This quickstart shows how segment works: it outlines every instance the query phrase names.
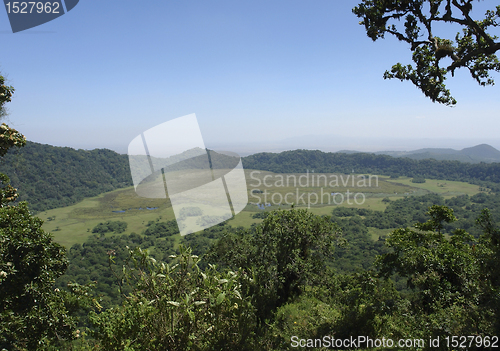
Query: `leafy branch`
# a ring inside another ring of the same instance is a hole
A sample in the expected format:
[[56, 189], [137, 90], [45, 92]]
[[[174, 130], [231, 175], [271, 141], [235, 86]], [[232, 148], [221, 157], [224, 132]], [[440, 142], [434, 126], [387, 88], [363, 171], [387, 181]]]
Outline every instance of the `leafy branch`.
[[[457, 103], [444, 83], [449, 73], [453, 77], [456, 69], [462, 68], [467, 69], [473, 78], [482, 86], [493, 85], [494, 81], [489, 74], [493, 71], [500, 72], [500, 62], [495, 54], [500, 48], [500, 42], [496, 41], [498, 37], [490, 33], [491, 28], [500, 26], [500, 4], [493, 10], [487, 10], [482, 20], [473, 19], [471, 13], [473, 6], [473, 0], [365, 0], [352, 10], [356, 16], [362, 19], [359, 23], [364, 25], [368, 36], [374, 41], [380, 38], [384, 38], [386, 33], [393, 35], [399, 40], [408, 43], [413, 53], [412, 58], [416, 66], [398, 63], [392, 66], [391, 70], [384, 73], [384, 79], [397, 79], [410, 81], [434, 102], [438, 102], [451, 107]], [[435, 24], [440, 22], [459, 25], [463, 27], [462, 32], [457, 33], [454, 40], [441, 38], [435, 35]], [[452, 62], [445, 66], [440, 61], [447, 56]], [[404, 20], [404, 28], [398, 24]]]

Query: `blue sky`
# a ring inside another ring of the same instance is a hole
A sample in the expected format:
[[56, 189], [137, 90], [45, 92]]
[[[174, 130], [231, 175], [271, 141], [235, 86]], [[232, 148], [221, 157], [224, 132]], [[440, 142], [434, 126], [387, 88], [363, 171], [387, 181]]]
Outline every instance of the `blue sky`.
[[426, 146], [462, 148], [485, 142], [500, 149], [500, 87], [479, 87], [465, 71], [459, 72], [448, 84], [459, 105], [451, 108], [433, 103], [409, 83], [382, 79], [383, 72], [397, 62], [412, 63], [408, 45], [391, 38], [373, 43], [351, 11], [358, 1], [295, 1], [291, 0], [213, 1], [178, 1], [80, 0], [79, 4], [66, 15], [32, 29], [12, 34], [5, 9], [0, 9], [0, 70], [16, 90], [8, 119], [9, 124], [24, 133], [29, 140], [54, 145], [90, 149], [103, 147], [125, 152], [130, 141], [141, 132], [173, 118], [196, 113], [206, 146], [212, 148], [230, 148], [243, 154], [256, 151], [298, 148], [318, 148], [330, 151], [349, 149], [372, 151], [387, 149], [409, 150]]

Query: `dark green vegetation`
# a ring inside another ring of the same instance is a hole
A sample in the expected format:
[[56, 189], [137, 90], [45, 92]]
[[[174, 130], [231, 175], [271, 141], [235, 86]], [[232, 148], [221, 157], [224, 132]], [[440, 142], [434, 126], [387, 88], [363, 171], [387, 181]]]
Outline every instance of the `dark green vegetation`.
[[[348, 154], [338, 153], [327, 153], [316, 150], [296, 150], [282, 152], [277, 154], [271, 153], [261, 153], [245, 157], [243, 162], [246, 169], [257, 169], [280, 173], [298, 173], [313, 170], [317, 173], [341, 173], [350, 174], [353, 170], [357, 174], [374, 174], [387, 175], [395, 178], [403, 176], [410, 177], [420, 177], [432, 179], [439, 179], [463, 181], [475, 184], [500, 183], [500, 163], [465, 164], [457, 161], [439, 161], [431, 159], [419, 160], [414, 160], [406, 158], [395, 158], [388, 156], [363, 153]], [[495, 189], [499, 189], [497, 184], [494, 184]]]
[[10, 175], [13, 186], [21, 190], [19, 201], [29, 200], [31, 210], [40, 211], [70, 205], [87, 197], [91, 197], [115, 189], [132, 185], [127, 156], [118, 154], [114, 151], [103, 149], [97, 149], [90, 151], [73, 149], [66, 147], [57, 147], [31, 142], [27, 142], [25, 147], [19, 150], [11, 150], [5, 157], [1, 165], [1, 172]]
[[[161, 260], [150, 242], [141, 242], [138, 236], [117, 236], [101, 242], [102, 275], [116, 276], [115, 299], [105, 298], [104, 309], [90, 313], [90, 334], [105, 350], [203, 350], [292, 350], [292, 335], [313, 339], [334, 333], [336, 338], [367, 336], [371, 338], [412, 339], [424, 340], [424, 349], [429, 349], [429, 337], [456, 335], [493, 336], [499, 328], [498, 271], [495, 266], [499, 255], [498, 234], [492, 221], [499, 216], [483, 210], [479, 215], [480, 237], [476, 239], [461, 229], [454, 229], [455, 216], [453, 210], [445, 206], [433, 205], [426, 211], [424, 207], [442, 199], [427, 197], [420, 202], [420, 208], [406, 218], [409, 223], [421, 214], [424, 221], [412, 228], [397, 229], [387, 239], [386, 245], [381, 241], [375, 243], [368, 238], [362, 222], [377, 218], [365, 211], [338, 209], [333, 218], [315, 216], [305, 210], [274, 211], [269, 214], [262, 224], [247, 230], [220, 225], [200, 234], [187, 236], [185, 244], [202, 243], [196, 255], [182, 244], [176, 253]], [[80, 248], [71, 248], [70, 255], [77, 252], [75, 262], [85, 261], [87, 257], [82, 251], [96, 249], [100, 240], [96, 237]], [[411, 212], [419, 198], [408, 198], [400, 203], [402, 213]], [[395, 205], [381, 217], [399, 217], [399, 206]], [[349, 260], [356, 272], [350, 273], [338, 266]], [[107, 308], [107, 304], [122, 301], [118, 307]], [[481, 345], [474, 343], [469, 349], [482, 349]], [[108, 271], [104, 266], [106, 259], [111, 261]], [[150, 247], [151, 253], [137, 247]], [[444, 343], [438, 349], [450, 349]], [[372, 349], [361, 344], [359, 349]], [[170, 224], [158, 222], [162, 228]], [[130, 250], [122, 248], [127, 243]]]
[[[73, 204], [87, 197], [91, 197], [115, 189], [131, 186], [132, 182], [129, 168], [128, 157], [110, 150], [100, 149], [89, 151], [51, 146], [30, 142], [24, 148], [9, 151], [1, 165], [0, 170], [11, 177], [12, 185], [20, 190], [20, 201], [24, 200], [29, 201], [31, 209], [37, 212]], [[353, 170], [358, 174], [376, 174], [392, 176], [421, 177], [432, 179], [457, 180], [469, 182], [491, 188], [490, 183], [500, 183], [500, 164], [464, 164], [457, 161], [415, 160], [363, 153], [350, 154], [336, 153], [327, 153], [315, 150], [297, 150], [278, 153], [260, 153], [243, 158], [243, 165], [246, 170], [256, 169], [279, 173], [302, 173], [313, 170], [317, 173], [336, 173], [351, 174]], [[147, 205], [157, 206], [157, 201]], [[137, 204], [130, 203], [128, 208]]]
[[107, 221], [104, 223], [101, 222], [92, 229], [92, 233], [104, 234], [109, 232], [120, 233], [124, 232], [127, 228], [127, 223], [123, 221]]
[[[404, 338], [408, 335], [424, 339], [456, 333], [471, 333], [475, 335], [495, 335], [498, 329], [498, 301], [494, 294], [498, 287], [494, 264], [498, 249], [493, 242], [498, 235], [493, 223], [500, 223], [500, 200], [496, 194], [479, 193], [446, 199], [435, 194], [390, 201], [383, 212], [366, 209], [338, 207], [332, 211], [332, 218], [315, 216], [304, 210], [266, 212], [264, 223], [247, 229], [231, 227], [227, 222], [181, 239], [181, 246], [175, 246], [174, 239], [178, 234], [175, 221], [152, 221], [142, 234], [93, 236], [83, 245], [76, 244], [69, 250], [70, 265], [66, 274], [57, 281], [61, 289], [69, 280], [84, 284], [93, 280], [97, 281], [95, 292], [107, 312], [91, 316], [94, 323], [93, 335], [111, 350], [120, 350], [133, 338], [155, 350], [168, 341], [161, 335], [168, 335], [176, 341], [177, 349], [231, 349], [257, 349], [279, 350], [290, 349], [291, 335], [303, 335], [308, 338], [321, 337], [335, 331], [341, 337], [360, 336]], [[150, 299], [161, 294], [163, 280], [173, 282], [167, 300]], [[214, 340], [198, 335], [199, 330], [196, 326], [218, 331]], [[186, 261], [182, 273], [170, 269], [180, 258]], [[129, 316], [142, 325], [125, 324], [122, 316]], [[219, 318], [214, 326], [205, 317], [207, 313]], [[192, 299], [185, 300], [182, 296], [187, 291], [196, 292]], [[232, 328], [240, 333], [228, 334], [218, 328]], [[376, 239], [369, 233], [375, 229], [384, 234]], [[211, 274], [223, 282], [212, 286]], [[140, 301], [154, 301], [147, 307], [141, 307]], [[129, 249], [135, 252], [135, 261], [129, 259]], [[108, 309], [120, 301], [124, 301], [118, 309]], [[160, 331], [154, 320], [164, 320]], [[190, 335], [200, 342], [187, 341]], [[410, 228], [417, 222], [422, 223], [414, 229]], [[109, 254], [115, 257], [109, 265]], [[134, 298], [124, 299], [130, 292]], [[158, 332], [157, 340], [150, 337]], [[119, 334], [118, 340], [110, 336]], [[234, 308], [235, 302], [241, 309]]]
[[[396, 161], [371, 155], [332, 159], [331, 154], [300, 151], [275, 155], [276, 165], [264, 153], [247, 159], [290, 172], [321, 167], [321, 161], [329, 161], [327, 172], [339, 172], [354, 163], [366, 173], [371, 170], [392, 176], [386, 187], [408, 188], [411, 179], [396, 179], [400, 175], [411, 175], [414, 179], [447, 179], [443, 181], [430, 180], [418, 185], [431, 189], [453, 189], [461, 184], [450, 180], [477, 182], [468, 195], [443, 197], [432, 193], [422, 196], [409, 196], [398, 199], [380, 196], [383, 211], [359, 207], [320, 207], [313, 210], [331, 211], [332, 216], [318, 216], [304, 209], [296, 209], [259, 212], [258, 223], [247, 228], [230, 226], [234, 219], [180, 239], [176, 223], [161, 215], [138, 227], [141, 231], [123, 234], [130, 228], [128, 221], [106, 218], [99, 209], [111, 210], [127, 203], [124, 210], [133, 216], [140, 210], [124, 189], [104, 194], [98, 208], [79, 207], [83, 215], [101, 213], [85, 243], [72, 245], [68, 252], [41, 228], [42, 221], [30, 214], [26, 201], [15, 205], [17, 194], [6, 175], [0, 174], [0, 348], [8, 350], [292, 350], [304, 344], [309, 349], [332, 349], [332, 337], [348, 341], [350, 349], [373, 349], [369, 344], [360, 342], [358, 337], [391, 340], [397, 349], [399, 340], [411, 340], [411, 348], [447, 350], [454, 347], [452, 336], [471, 336], [465, 339], [467, 350], [480, 350], [497, 344], [500, 327], [500, 231], [496, 228], [500, 218], [497, 165], [463, 166], [465, 173], [454, 163], [416, 163], [424, 168], [418, 173], [411, 160]], [[25, 137], [3, 124], [0, 135], [0, 156], [4, 156], [8, 149], [25, 145]], [[3, 78], [0, 111], [3, 103], [10, 100], [12, 89], [3, 85]], [[187, 217], [199, 214], [199, 209], [193, 206], [182, 214]], [[60, 199], [74, 201], [73, 194], [63, 192]], [[442, 338], [438, 346], [429, 344], [429, 338]], [[56, 222], [58, 216], [50, 215], [46, 220]]]
[[[390, 337], [395, 340], [410, 337], [428, 341], [429, 337], [453, 335], [496, 335], [498, 328], [498, 280], [495, 263], [498, 256], [496, 223], [500, 222], [500, 207], [495, 174], [496, 164], [463, 165], [455, 162], [417, 161], [364, 154], [339, 156], [315, 151], [298, 150], [291, 153], [250, 155], [244, 162], [256, 162], [270, 169], [290, 171], [318, 170], [328, 160], [328, 171], [351, 173], [354, 165], [367, 173], [372, 170], [392, 176], [387, 188], [395, 181], [401, 189], [411, 186], [411, 178], [397, 179], [402, 174], [428, 180], [415, 186], [456, 191], [461, 183], [431, 180], [435, 177], [480, 183], [484, 191], [467, 189], [472, 194], [445, 198], [437, 194], [382, 199], [385, 209], [331, 207], [331, 216], [317, 216], [305, 210], [269, 211], [256, 212], [263, 222], [245, 229], [231, 226], [233, 220], [182, 238], [172, 217], [152, 211], [139, 211], [136, 206], [168, 206], [149, 202], [138, 205], [136, 197], [128, 196], [125, 189], [103, 194], [96, 208], [85, 205], [79, 209], [82, 216], [96, 216], [96, 222], [88, 230], [89, 240], [71, 246], [66, 255], [23, 209], [25, 205], [12, 206], [10, 210], [23, 215], [27, 226], [42, 238], [45, 257], [35, 256], [36, 263], [46, 259], [58, 265], [40, 288], [46, 308], [29, 310], [38, 312], [34, 317], [25, 310], [7, 307], [18, 319], [6, 322], [5, 335], [12, 335], [9, 342], [16, 345], [13, 350], [31, 349], [68, 350], [75, 349], [138, 350], [278, 350], [293, 349], [290, 337], [318, 338], [335, 333], [336, 337], [348, 338], [361, 335], [373, 338]], [[22, 326], [29, 323], [30, 317], [43, 321], [33, 339], [37, 346], [31, 346]], [[138, 213], [146, 213], [152, 219], [132, 226], [130, 220]], [[111, 220], [103, 211], [127, 210]], [[13, 229], [2, 234], [14, 239], [21, 229]], [[56, 223], [60, 215], [49, 215], [47, 223]], [[6, 198], [13, 200], [12, 189], [5, 187]], [[10, 277], [7, 260], [1, 269]], [[33, 241], [27, 252], [41, 246]], [[184, 215], [196, 214], [197, 208], [191, 208]], [[21, 288], [32, 285], [21, 282], [17, 286]], [[411, 173], [423, 164], [422, 172]], [[416, 229], [410, 229], [417, 222], [423, 223]], [[9, 213], [8, 221], [17, 217]], [[482, 227], [475, 224], [478, 217]]]
[[72, 296], [65, 291], [54, 290], [54, 281], [66, 271], [68, 264], [65, 249], [58, 244], [53, 242], [49, 233], [44, 232], [41, 228], [42, 221], [30, 215], [26, 203], [22, 203], [15, 207], [7, 206], [0, 210], [0, 336], [0, 347], [10, 350], [15, 345], [21, 349], [25, 348], [33, 350], [59, 337], [64, 338], [71, 338], [75, 327], [76, 320], [73, 315], [78, 304], [78, 295]]
[[[0, 174], [0, 349], [5, 350], [39, 350], [57, 339], [72, 339], [77, 320], [75, 313], [89, 303], [88, 299], [82, 297], [86, 294], [86, 288], [75, 284], [69, 284], [65, 292], [54, 288], [55, 279], [62, 275], [66, 270], [68, 263], [64, 247], [52, 241], [52, 236], [41, 229], [42, 221], [30, 214], [27, 204], [23, 201], [16, 206], [11, 205], [19, 197], [6, 174]], [[25, 137], [17, 131], [2, 123], [0, 127], [0, 157], [4, 156], [12, 147], [23, 147], [26, 143]], [[4, 78], [0, 75], [0, 115], [4, 115], [4, 104], [10, 101], [14, 88], [4, 85]]]
[[[415, 66], [398, 63], [384, 73], [384, 79], [397, 79], [411, 82], [433, 101], [453, 106], [456, 102], [444, 83], [450, 73], [453, 78], [456, 70], [462, 68], [468, 70], [474, 80], [482, 86], [493, 85], [494, 81], [489, 74], [495, 71], [500, 71], [500, 62], [495, 54], [500, 48], [500, 42], [495, 34], [495, 27], [499, 27], [500, 5], [491, 5], [484, 15], [479, 15], [477, 10], [473, 13], [473, 7], [480, 1], [466, 0], [428, 0], [406, 1], [364, 0], [352, 10], [361, 20], [360, 24], [364, 25], [368, 36], [374, 41], [389, 34], [410, 45]], [[454, 39], [438, 37], [438, 33], [446, 33], [446, 23], [450, 29], [458, 27], [463, 30], [457, 33]]]

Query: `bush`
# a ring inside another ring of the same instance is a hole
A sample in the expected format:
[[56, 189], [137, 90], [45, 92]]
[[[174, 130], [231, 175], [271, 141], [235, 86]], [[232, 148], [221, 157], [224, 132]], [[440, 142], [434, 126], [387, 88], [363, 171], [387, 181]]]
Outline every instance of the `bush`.
[[109, 232], [113, 232], [119, 234], [119, 233], [123, 233], [126, 229], [128, 224], [124, 221], [108, 221], [104, 223], [101, 222], [92, 229], [92, 233], [104, 234]]
[[244, 296], [241, 286], [242, 280], [248, 279], [239, 272], [219, 272], [213, 267], [203, 272], [198, 267], [199, 258], [191, 254], [190, 250], [180, 246], [180, 253], [172, 265], [157, 262], [148, 256], [147, 252], [139, 249], [130, 252], [133, 267], [123, 267], [124, 280], [131, 281], [134, 275], [140, 277], [133, 285], [133, 292], [121, 306], [99, 313], [91, 313], [90, 318], [94, 326], [93, 335], [100, 343], [101, 347], [106, 350], [170, 350], [174, 351], [187, 350], [255, 350], [257, 345], [252, 345], [252, 334], [255, 327], [255, 315], [250, 299]]
[[261, 211], [263, 212], [258, 212], [253, 215], [252, 214], [252, 218], [257, 219], [264, 219], [268, 217], [266, 216], [268, 216], [270, 212], [269, 212]]

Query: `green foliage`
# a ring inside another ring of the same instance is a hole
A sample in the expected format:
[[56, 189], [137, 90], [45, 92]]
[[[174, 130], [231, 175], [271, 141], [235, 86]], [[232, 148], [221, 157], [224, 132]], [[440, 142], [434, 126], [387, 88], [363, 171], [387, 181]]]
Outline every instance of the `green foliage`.
[[368, 336], [375, 339], [381, 335], [391, 335], [393, 331], [388, 323], [397, 311], [401, 302], [401, 298], [391, 282], [382, 280], [375, 277], [373, 272], [367, 270], [361, 273], [355, 273], [351, 275], [339, 276], [337, 282], [330, 291], [332, 303], [340, 309], [341, 313], [339, 318], [333, 322], [331, 328], [336, 331], [336, 337], [343, 338], [347, 338], [361, 336]]
[[[367, 270], [372, 266], [376, 256], [387, 252], [383, 240], [373, 241], [369, 235], [367, 226], [365, 225], [362, 217], [355, 213], [343, 218], [335, 217], [339, 211], [333, 210], [334, 216], [333, 220], [339, 225], [342, 230], [343, 236], [347, 244], [336, 249], [334, 255], [334, 260], [329, 260], [327, 263], [336, 269], [336, 273], [346, 273], [357, 272]], [[367, 210], [351, 209], [363, 212]], [[374, 217], [378, 214], [374, 212]]]
[[[16, 130], [9, 127], [4, 123], [0, 127], [0, 157], [5, 156], [9, 149], [15, 147], [19, 148], [25, 146], [26, 142], [25, 137]], [[10, 185], [10, 178], [6, 175], [0, 172], [0, 207], [5, 207], [8, 203], [13, 202], [18, 198], [17, 190]], [[14, 89], [11, 87], [6, 87], [2, 76], [0, 74], [0, 117], [3, 110], [3, 104], [10, 101]]]
[[[5, 85], [5, 79], [1, 74], [0, 76], [0, 118], [6, 116], [7, 112], [6, 112], [4, 104], [11, 101], [12, 96], [15, 90], [12, 86], [9, 86]], [[0, 155], [0, 156], [4, 156], [2, 155], [4, 154]]]
[[500, 230], [494, 226], [492, 213], [487, 209], [483, 209], [480, 216], [477, 219], [477, 224], [483, 229], [484, 234], [480, 239], [481, 244], [484, 246], [484, 250], [481, 251], [480, 260], [482, 272], [483, 273], [481, 282], [483, 283], [484, 294], [482, 298], [484, 302], [482, 303], [487, 303], [492, 309], [496, 318], [494, 326], [496, 330], [500, 330], [500, 270], [497, 268], [500, 261]]
[[429, 212], [425, 213], [431, 217], [427, 222], [423, 223], [419, 223], [415, 224], [415, 228], [416, 228], [422, 231], [435, 231], [439, 234], [441, 234], [443, 227], [443, 222], [449, 223], [458, 220], [453, 213], [453, 209], [447, 208], [449, 207], [443, 206], [434, 205], [429, 208]]
[[[452, 96], [444, 83], [449, 73], [453, 76], [456, 69], [463, 68], [467, 69], [473, 78], [482, 86], [495, 84], [490, 75], [491, 71], [500, 71], [500, 62], [495, 54], [500, 48], [500, 42], [494, 40], [499, 38], [488, 31], [491, 27], [499, 27], [500, 4], [495, 9], [486, 11], [483, 19], [475, 21], [472, 17], [473, 1], [439, 0], [399, 1], [371, 0], [365, 0], [353, 9], [353, 13], [363, 20], [359, 23], [365, 26], [367, 35], [374, 41], [384, 37], [386, 33], [393, 35], [399, 40], [410, 44], [413, 52], [412, 58], [416, 66], [397, 64], [393, 66], [390, 72], [386, 71], [384, 75], [384, 79], [398, 78], [402, 81], [406, 80], [410, 81], [434, 102], [438, 102], [451, 106], [455, 105], [456, 101]], [[435, 31], [443, 29], [444, 23], [462, 26], [462, 32], [455, 35], [455, 43], [449, 39], [442, 39], [435, 35]], [[451, 63], [446, 67], [440, 67], [441, 60], [445, 57], [451, 58]]]
[[126, 230], [127, 226], [127, 222], [121, 221], [108, 221], [104, 223], [101, 222], [92, 229], [92, 233], [104, 234], [110, 232], [114, 232], [118, 234], [123, 232]]
[[[373, 227], [381, 229], [387, 229], [410, 226], [417, 222], [424, 221], [426, 218], [426, 212], [430, 206], [437, 205], [444, 205], [444, 200], [441, 196], [434, 194], [430, 194], [422, 196], [413, 196], [389, 202], [383, 213], [378, 212], [366, 213], [363, 220], [364, 225], [368, 227]], [[332, 213], [336, 216], [336, 211]]]
[[[15, 189], [9, 184], [10, 180], [5, 174], [0, 174], [0, 346], [1, 350], [39, 350], [59, 340], [73, 340], [77, 320], [75, 313], [83, 306], [90, 307], [88, 288], [73, 284], [69, 286], [70, 291], [63, 291], [54, 287], [55, 279], [62, 275], [67, 268], [68, 262], [65, 249], [58, 244], [53, 242], [50, 234], [41, 229], [42, 220], [31, 215], [26, 201], [15, 206], [11, 205], [18, 197]], [[0, 127], [0, 157], [4, 156], [11, 147], [23, 147], [26, 142], [25, 137], [3, 123]], [[5, 114], [4, 103], [9, 102], [14, 89], [4, 85], [4, 78], [0, 75], [0, 114]]]
[[17, 189], [14, 188], [10, 185], [10, 181], [9, 177], [4, 174], [0, 173], [0, 208], [4, 207], [10, 203], [15, 201], [18, 197]]
[[82, 286], [78, 284], [68, 284], [69, 290], [55, 288], [54, 281], [65, 272], [68, 264], [65, 248], [52, 241], [51, 235], [41, 229], [42, 221], [31, 215], [26, 202], [22, 202], [17, 206], [3, 206], [0, 210], [0, 348], [12, 350], [37, 350], [61, 340], [71, 340], [76, 337], [75, 332], [79, 320], [78, 315], [82, 308], [91, 308], [89, 286]]
[[263, 219], [267, 218], [267, 217], [269, 214], [270, 213], [265, 211], [261, 211], [259, 212], [258, 212], [252, 215], [252, 218], [257, 219]]
[[428, 97], [434, 102], [438, 102], [447, 105], [455, 105], [456, 101], [451, 95], [444, 82], [446, 78], [447, 69], [441, 68], [433, 64], [438, 60], [432, 50], [425, 46], [423, 47], [416, 47], [413, 53], [412, 58], [418, 67], [415, 69], [410, 65], [404, 66], [399, 63], [394, 65], [391, 70], [384, 73], [384, 79], [391, 79], [395, 78], [403, 81], [407, 80], [411, 82], [416, 86]]
[[260, 323], [272, 315], [276, 308], [281, 306], [300, 294], [304, 285], [312, 283], [323, 272], [327, 259], [333, 256], [335, 246], [340, 243], [340, 228], [328, 218], [319, 217], [305, 210], [297, 210], [293, 209], [288, 211], [281, 210], [270, 212], [266, 219], [252, 231], [247, 234], [234, 235], [229, 234], [223, 237], [219, 241], [206, 256], [207, 260], [232, 269], [239, 267], [244, 268], [248, 275], [254, 277], [254, 283], [248, 287], [252, 292]]
[[430, 220], [415, 226], [419, 230], [405, 229], [397, 229], [387, 239], [387, 244], [394, 251], [381, 256], [377, 262], [382, 276], [388, 277], [394, 273], [407, 278], [408, 285], [414, 292], [411, 297], [412, 307], [412, 312], [429, 325], [428, 334], [434, 336], [453, 333], [457, 335], [483, 335], [493, 332], [493, 322], [491, 318], [493, 312], [489, 303], [484, 304], [482, 297], [485, 292], [484, 288], [483, 279], [491, 279], [487, 275], [483, 275], [482, 261], [485, 257], [490, 255], [484, 246], [465, 231], [460, 229], [455, 230], [452, 236], [448, 238], [441, 233], [442, 223], [454, 220], [453, 211], [444, 206], [434, 206], [429, 209]]
[[277, 309], [274, 320], [266, 337], [260, 344], [264, 343], [269, 347], [265, 349], [282, 350], [296, 350], [291, 345], [291, 337], [298, 336], [310, 338], [322, 338], [330, 332], [333, 324], [340, 319], [340, 310], [334, 305], [325, 302], [309, 294], [305, 294], [295, 300], [282, 306]]
[[59, 292], [54, 292], [54, 282], [56, 278], [63, 274], [68, 264], [64, 248], [52, 241], [50, 235], [41, 229], [42, 221], [31, 216], [26, 203], [22, 203], [17, 206], [8, 206], [0, 209], [0, 275], [0, 324], [1, 328], [0, 347], [7, 348], [21, 348], [34, 349], [46, 343], [48, 339], [65, 338], [71, 338], [73, 329], [75, 323], [67, 313], [64, 303], [63, 295]]
[[425, 183], [426, 181], [424, 177], [415, 177], [413, 178], [412, 178], [411, 182], [414, 183]]
[[[120, 282], [113, 273], [121, 270], [122, 266], [125, 265], [129, 255], [129, 248], [133, 249], [139, 246], [145, 249], [149, 249], [151, 256], [159, 260], [169, 261], [169, 256], [175, 253], [173, 239], [169, 238], [163, 239], [164, 238], [145, 237], [135, 233], [128, 235], [125, 234], [106, 237], [102, 237], [95, 235], [91, 236], [83, 245], [76, 244], [71, 247], [68, 255], [70, 264], [65, 274], [58, 279], [56, 283], [58, 287], [64, 287], [69, 281], [74, 281], [80, 284], [88, 284], [95, 281], [94, 293], [100, 297], [102, 306], [107, 308], [120, 303], [122, 298], [119, 292]], [[113, 263], [110, 267], [109, 256], [112, 253], [115, 258]], [[126, 286], [121, 286], [124, 293], [129, 293], [130, 289]]]
[[147, 229], [146, 229], [144, 233], [146, 236], [161, 237], [169, 237], [173, 235], [179, 234], [179, 230], [177, 225], [175, 221], [168, 221], [166, 222], [161, 222], [153, 223], [149, 224]]
[[[416, 160], [407, 158], [395, 158], [390, 156], [360, 153], [351, 154], [324, 152], [317, 150], [296, 150], [277, 153], [260, 153], [244, 157], [243, 162], [245, 169], [255, 169], [279, 173], [299, 173], [304, 172], [308, 169], [314, 169], [316, 173], [339, 173], [350, 174], [354, 168], [359, 175], [365, 173], [391, 176], [395, 175], [413, 177], [417, 175], [424, 178], [464, 181], [488, 187], [497, 187], [500, 182], [500, 163], [486, 163], [472, 164], [455, 161], [440, 161], [433, 159]], [[482, 182], [489, 182], [486, 184], [479, 184]]]
[[[25, 146], [26, 142], [25, 137], [16, 130], [9, 127], [4, 123], [0, 127], [0, 157], [4, 157], [10, 148], [15, 147], [19, 148]], [[1, 75], [0, 78], [1, 81]]]
[[[239, 230], [226, 224], [228, 222], [224, 222], [214, 226], [206, 229], [193, 235], [187, 235], [182, 237], [179, 243], [186, 247], [190, 247], [193, 254], [202, 256], [208, 252], [213, 243], [217, 242], [218, 239], [230, 233], [235, 233]], [[206, 268], [206, 260], [202, 260], [199, 267]]]
[[300, 286], [310, 281], [310, 275], [314, 273], [318, 274], [323, 268], [325, 258], [333, 255], [335, 245], [340, 241], [340, 228], [328, 219], [316, 216], [305, 210], [294, 210], [286, 211], [282, 210], [271, 213], [257, 229], [254, 236], [255, 256], [257, 270], [255, 273], [262, 286], [268, 286], [264, 294], [272, 293], [276, 294], [276, 306], [280, 306], [288, 301], [290, 297], [300, 292]]
[[[423, 218], [411, 229], [397, 229], [387, 239], [388, 248], [383, 248], [382, 241], [372, 242], [362, 221], [381, 216], [380, 212], [363, 209], [349, 209], [337, 208], [334, 213], [340, 225], [333, 224], [330, 218], [322, 218], [302, 210], [272, 211], [262, 223], [246, 231], [220, 225], [181, 239], [184, 244], [195, 245], [201, 254], [213, 243], [212, 249], [202, 258], [210, 263], [201, 269], [199, 258], [181, 245], [179, 253], [166, 258], [164, 263], [156, 262], [148, 252], [154, 248], [144, 241], [154, 237], [136, 235], [101, 238], [95, 237], [91, 252], [101, 245], [111, 256], [113, 270], [124, 297], [120, 305], [90, 314], [94, 326], [92, 334], [100, 348], [112, 350], [172, 349], [213, 350], [238, 349], [284, 350], [291, 349], [290, 339], [292, 335], [311, 338], [333, 335], [337, 338], [348, 338], [357, 336], [403, 338], [420, 338], [428, 341], [429, 337], [456, 335], [493, 335], [498, 325], [498, 232], [493, 223], [494, 213], [483, 212], [479, 220], [486, 234], [477, 239], [463, 231], [448, 226], [459, 223], [450, 207], [426, 205], [445, 202], [440, 196], [429, 195], [393, 201], [389, 204], [387, 215], [398, 217], [407, 212], [405, 221], [414, 223], [413, 218]], [[355, 262], [359, 272], [344, 275], [336, 273], [329, 267], [333, 261], [336, 268], [342, 260]], [[472, 204], [471, 197], [464, 196], [447, 200], [463, 211]], [[332, 249], [339, 241], [340, 226], [354, 255], [349, 257], [344, 247]], [[73, 255], [84, 248], [77, 245], [70, 250], [71, 262], [84, 262], [92, 256]], [[363, 262], [356, 257], [372, 257], [377, 253], [383, 253], [377, 262], [378, 272], [371, 271], [372, 261]], [[404, 278], [410, 290], [397, 291], [390, 278]], [[492, 204], [493, 194], [474, 198], [482, 204]], [[127, 242], [135, 249], [110, 250], [113, 242], [121, 247]], [[150, 247], [146, 252], [136, 246]], [[86, 267], [92, 267], [96, 264], [89, 261]]]
[[[83, 245], [75, 244], [70, 248], [68, 256], [70, 263], [67, 272], [56, 281], [58, 287], [62, 288], [70, 281], [74, 281], [80, 284], [87, 284], [95, 280], [94, 294], [100, 296], [102, 307], [107, 308], [121, 303], [122, 297], [119, 293], [119, 286], [120, 282], [113, 273], [120, 271], [125, 264], [129, 256], [129, 249], [140, 247], [144, 250], [148, 250], [149, 255], [159, 261], [169, 262], [173, 259], [169, 257], [177, 252], [174, 248], [175, 239], [174, 235], [178, 235], [178, 230], [175, 221], [161, 222], [152, 221], [143, 233], [139, 234], [135, 233], [109, 236], [91, 235]], [[206, 229], [200, 233], [185, 236], [180, 239], [179, 243], [190, 247], [193, 254], [202, 255], [207, 252], [213, 242], [227, 232], [236, 232], [235, 228], [223, 225], [219, 225]], [[110, 268], [108, 256], [112, 251], [115, 258]], [[127, 286], [121, 286], [127, 295], [130, 291]], [[201, 261], [200, 266], [206, 268], [206, 262]]]
[[255, 346], [251, 344], [255, 320], [252, 306], [248, 298], [244, 298], [241, 281], [248, 279], [240, 271], [219, 273], [213, 266], [204, 272], [198, 268], [199, 258], [181, 246], [179, 255], [173, 257], [176, 263], [170, 264], [159, 263], [148, 256], [147, 252], [137, 249], [131, 252], [131, 264], [123, 269], [122, 279], [135, 282], [132, 293], [121, 306], [110, 309], [99, 314], [91, 313], [91, 320], [95, 328], [93, 334], [103, 349], [110, 350], [253, 350]]
[[5, 162], [2, 166], [2, 171], [10, 175], [13, 186], [19, 188], [21, 193], [19, 201], [28, 201], [32, 210], [39, 211], [70, 205], [86, 197], [95, 196], [108, 191], [132, 185], [127, 155], [118, 155], [115, 151], [103, 149], [96, 149], [91, 151], [57, 147], [30, 142], [26, 142], [26, 146], [18, 151], [9, 151], [5, 156]]

